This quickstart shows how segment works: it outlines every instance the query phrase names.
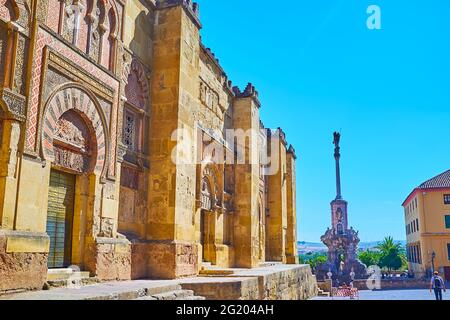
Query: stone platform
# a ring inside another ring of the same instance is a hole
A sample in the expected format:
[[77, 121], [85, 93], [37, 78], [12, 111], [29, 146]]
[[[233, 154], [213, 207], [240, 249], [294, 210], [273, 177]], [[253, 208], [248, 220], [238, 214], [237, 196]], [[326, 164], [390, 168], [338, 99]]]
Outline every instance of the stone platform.
[[141, 280], [117, 282], [110, 282], [84, 286], [79, 288], [61, 288], [44, 291], [27, 292], [0, 296], [0, 300], [4, 299], [9, 300], [127, 300], [138, 299], [180, 290], [191, 290], [197, 296], [212, 300], [303, 300], [311, 298], [317, 295], [317, 282], [308, 265], [289, 265], [275, 264], [270, 266], [252, 269], [226, 269], [233, 272], [231, 275], [220, 276], [205, 276], [173, 280]]
[[318, 289], [315, 276], [313, 276], [309, 265], [287, 265], [274, 263], [259, 268], [251, 269], [223, 269], [223, 271], [235, 271], [230, 275], [224, 276], [202, 277], [186, 279], [182, 282], [183, 288], [192, 290], [197, 294], [212, 300], [305, 300], [317, 295]]

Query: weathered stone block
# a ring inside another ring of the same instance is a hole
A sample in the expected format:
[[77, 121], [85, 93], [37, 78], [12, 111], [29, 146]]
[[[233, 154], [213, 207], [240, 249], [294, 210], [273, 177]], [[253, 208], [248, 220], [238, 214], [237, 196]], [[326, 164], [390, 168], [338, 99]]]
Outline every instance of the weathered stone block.
[[[40, 246], [32, 246], [39, 250], [36, 252], [32, 252], [31, 249], [27, 249], [23, 253], [23, 243], [48, 243], [48, 238], [46, 235], [21, 232], [19, 233], [10, 231], [8, 232], [0, 232], [0, 292], [11, 290], [24, 289], [29, 290], [40, 289], [43, 287], [47, 273], [47, 261], [48, 253]], [[8, 252], [8, 243], [12, 238], [12, 243]]]
[[[131, 245], [127, 239], [98, 238], [95, 242], [88, 245], [86, 267], [90, 272], [100, 280], [104, 281], [109, 280], [127, 280], [131, 279]], [[117, 245], [120, 249], [116, 250]]]
[[170, 241], [151, 241], [148, 245], [148, 276], [155, 279], [172, 279], [197, 275], [198, 271], [198, 249], [196, 244], [186, 242]]

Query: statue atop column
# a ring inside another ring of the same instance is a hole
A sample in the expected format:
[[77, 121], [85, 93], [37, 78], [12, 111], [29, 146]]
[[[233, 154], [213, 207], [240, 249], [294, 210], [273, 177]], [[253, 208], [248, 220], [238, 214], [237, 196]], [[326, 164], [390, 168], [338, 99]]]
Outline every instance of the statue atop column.
[[340, 162], [339, 164], [340, 158], [340, 146], [339, 146], [341, 134], [337, 132], [334, 132], [334, 142], [333, 142], [335, 146], [334, 154], [336, 165], [336, 190], [337, 192], [336, 199], [342, 199], [341, 190], [340, 171]]
[[353, 229], [348, 227], [348, 222], [347, 209], [348, 203], [343, 199], [341, 191], [340, 162], [340, 144], [341, 134], [335, 131], [333, 143], [335, 145], [334, 154], [336, 170], [336, 198], [331, 203], [331, 230], [329, 227], [325, 234], [321, 237], [321, 241], [328, 247], [328, 261], [318, 266], [316, 270], [316, 274], [319, 280], [327, 278], [331, 271], [333, 280], [339, 280], [340, 283], [346, 282], [347, 283], [351, 282], [352, 278], [361, 279], [367, 278], [366, 266], [359, 261], [357, 255], [357, 251], [360, 240], [358, 236], [358, 232]]

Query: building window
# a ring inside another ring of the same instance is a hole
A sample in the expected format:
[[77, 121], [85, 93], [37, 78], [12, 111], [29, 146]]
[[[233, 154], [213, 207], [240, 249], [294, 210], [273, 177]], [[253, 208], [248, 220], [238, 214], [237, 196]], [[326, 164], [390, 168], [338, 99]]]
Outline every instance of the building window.
[[450, 242], [448, 245], [447, 243], [448, 256], [448, 260], [450, 260]]
[[130, 112], [126, 112], [124, 121], [123, 138], [123, 143], [128, 146], [129, 150], [135, 150], [135, 136], [136, 122], [135, 115]]
[[445, 224], [447, 229], [450, 229], [450, 215], [446, 215], [445, 218]]
[[416, 252], [417, 256], [416, 263], [420, 264], [420, 248], [417, 244], [416, 248]]
[[416, 228], [418, 232], [419, 230], [419, 221], [420, 220], [416, 219]]
[[450, 205], [450, 194], [445, 194], [444, 197], [444, 204], [449, 205]]

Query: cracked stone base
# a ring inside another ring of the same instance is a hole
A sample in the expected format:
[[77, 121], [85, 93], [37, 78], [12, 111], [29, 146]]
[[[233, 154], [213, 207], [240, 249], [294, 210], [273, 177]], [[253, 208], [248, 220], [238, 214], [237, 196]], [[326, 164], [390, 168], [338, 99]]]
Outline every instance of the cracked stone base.
[[192, 276], [196, 276], [198, 272], [198, 248], [196, 244], [172, 241], [153, 241], [148, 244], [148, 259], [147, 263], [148, 267], [148, 276], [153, 279], [174, 279]]
[[44, 247], [48, 241], [48, 237], [40, 234], [9, 232], [11, 233], [0, 233], [0, 292], [7, 292], [11, 290], [27, 290], [42, 289], [46, 279], [47, 269], [47, 253], [33, 252], [22, 252], [24, 244], [38, 244], [35, 246], [38, 250], [38, 245], [43, 243]]

